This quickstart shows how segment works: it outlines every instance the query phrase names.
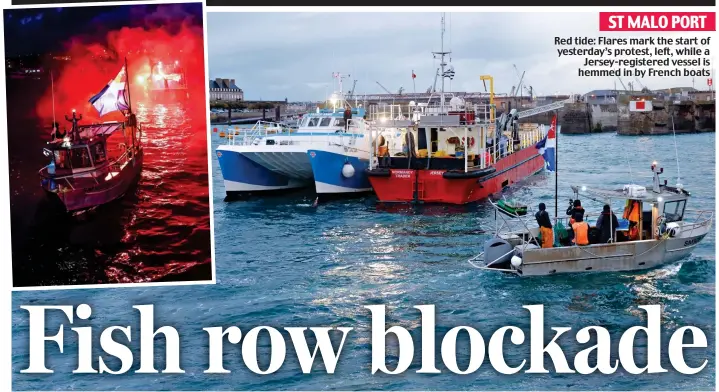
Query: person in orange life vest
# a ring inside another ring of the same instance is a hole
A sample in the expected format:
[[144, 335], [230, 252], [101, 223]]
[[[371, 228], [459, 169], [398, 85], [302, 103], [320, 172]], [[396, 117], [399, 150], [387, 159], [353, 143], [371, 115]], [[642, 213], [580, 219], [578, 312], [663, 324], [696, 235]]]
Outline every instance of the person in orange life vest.
[[629, 222], [629, 226], [628, 235], [630, 241], [639, 240], [639, 230], [638, 226], [639, 222], [641, 208], [639, 202], [635, 200], [628, 200], [623, 215], [623, 219], [627, 219]]
[[573, 242], [577, 245], [581, 246], [585, 245], [589, 245], [589, 241], [588, 237], [589, 227], [588, 223], [584, 221], [582, 215], [576, 215], [574, 219], [575, 221], [572, 225], [574, 236]]
[[552, 248], [554, 240], [553, 237], [553, 233], [551, 221], [549, 215], [546, 210], [546, 207], [544, 203], [539, 203], [539, 211], [535, 215], [535, 217], [540, 229], [541, 239], [541, 248]]

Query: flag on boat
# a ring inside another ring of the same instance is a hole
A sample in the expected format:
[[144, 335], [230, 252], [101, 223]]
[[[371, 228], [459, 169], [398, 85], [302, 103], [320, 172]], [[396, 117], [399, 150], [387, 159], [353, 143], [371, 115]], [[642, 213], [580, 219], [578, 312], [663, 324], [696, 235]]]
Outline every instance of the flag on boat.
[[552, 120], [551, 126], [545, 137], [541, 140], [535, 146], [544, 159], [546, 164], [546, 169], [551, 172], [556, 171], [556, 114]]
[[128, 97], [127, 98], [129, 87], [127, 79], [125, 66], [123, 66], [118, 75], [105, 86], [99, 93], [92, 97], [89, 101], [96, 109], [99, 113], [102, 116], [115, 111], [129, 110]]
[[414, 71], [412, 71], [412, 79], [415, 79], [416, 77], [416, 73], [415, 75]]
[[445, 78], [449, 78], [451, 80], [454, 78], [455, 74], [454, 68], [451, 64], [448, 69], [445, 71], [444, 72], [442, 76]]

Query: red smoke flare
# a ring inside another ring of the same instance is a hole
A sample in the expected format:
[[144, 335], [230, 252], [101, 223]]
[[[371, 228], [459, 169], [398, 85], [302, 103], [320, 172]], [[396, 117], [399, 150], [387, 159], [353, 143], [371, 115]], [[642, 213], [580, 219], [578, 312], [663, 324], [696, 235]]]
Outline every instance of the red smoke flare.
[[[206, 85], [204, 59], [203, 32], [202, 27], [183, 22], [179, 28], [158, 27], [151, 15], [146, 17], [146, 26], [142, 28], [125, 28], [107, 33], [104, 39], [99, 40], [95, 37], [76, 37], [67, 43], [67, 53], [72, 59], [60, 70], [54, 72], [54, 101], [57, 121], [63, 125], [63, 115], [68, 114], [74, 109], [83, 114], [83, 123], [113, 121], [122, 119], [121, 113], [111, 113], [100, 118], [98, 113], [89, 102], [90, 98], [102, 90], [110, 80], [115, 78], [127, 59], [131, 97], [133, 109], [140, 103], [148, 100], [144, 84], [138, 80], [149, 76], [151, 65], [161, 61], [166, 64], [178, 62], [185, 72], [187, 88], [191, 98], [185, 104], [187, 111], [194, 113], [205, 113], [205, 91]], [[50, 87], [36, 106], [36, 114], [49, 126], [53, 117], [52, 107], [53, 100]], [[193, 116], [197, 121], [196, 125], [205, 128], [205, 116]], [[156, 98], [152, 103], [158, 103]]]

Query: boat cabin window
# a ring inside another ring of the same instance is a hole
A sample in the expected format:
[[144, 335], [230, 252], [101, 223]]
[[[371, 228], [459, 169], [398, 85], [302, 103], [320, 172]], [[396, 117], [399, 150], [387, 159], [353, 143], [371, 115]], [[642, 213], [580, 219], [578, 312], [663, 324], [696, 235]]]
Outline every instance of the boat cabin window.
[[70, 150], [55, 150], [53, 154], [54, 162], [57, 169], [71, 169], [70, 162]]
[[104, 162], [106, 159], [106, 154], [105, 147], [104, 143], [97, 143], [91, 147], [91, 151], [93, 152], [93, 160], [96, 164]]
[[326, 118], [322, 118], [320, 123], [319, 126], [324, 127], [325, 127], [329, 126], [332, 119], [333, 118], [327, 117]]
[[685, 208], [685, 200], [681, 200], [679, 201], [673, 201], [664, 203], [664, 213], [667, 223], [681, 221], [682, 219]]
[[346, 124], [344, 124], [344, 119], [342, 118], [335, 118], [334, 123], [333, 125], [338, 127], [342, 127]]
[[316, 127], [318, 123], [319, 119], [320, 118], [314, 117], [312, 118], [310, 118], [307, 126], [310, 127]]
[[93, 166], [92, 161], [90, 157], [89, 151], [87, 146], [81, 146], [79, 147], [75, 147], [71, 149], [71, 168], [76, 169], [89, 168]]

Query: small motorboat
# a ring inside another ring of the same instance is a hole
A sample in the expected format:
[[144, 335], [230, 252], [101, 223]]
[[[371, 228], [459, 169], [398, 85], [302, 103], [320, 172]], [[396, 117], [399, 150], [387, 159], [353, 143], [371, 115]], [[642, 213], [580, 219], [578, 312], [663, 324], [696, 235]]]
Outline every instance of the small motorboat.
[[73, 110], [73, 128], [64, 138], [56, 138], [43, 149], [44, 155], [50, 159], [50, 163], [39, 171], [42, 186], [48, 195], [61, 201], [67, 211], [74, 215], [110, 202], [123, 196], [133, 183], [139, 178], [143, 164], [142, 130], [132, 113], [128, 114], [125, 122], [110, 122], [87, 125], [78, 125], [79, 118]]
[[[691, 195], [679, 185], [675, 187], [667, 186], [666, 180], [660, 185], [659, 174], [664, 172], [653, 163], [651, 167], [653, 174], [653, 185], [649, 188], [632, 184], [620, 189], [591, 189], [584, 186], [571, 186], [577, 199], [581, 193], [582, 197], [609, 205], [620, 200], [638, 208], [638, 220], [629, 225], [621, 219], [614, 236], [605, 243], [598, 241], [597, 229], [590, 226], [589, 245], [577, 246], [562, 240], [560, 245], [556, 238], [568, 238], [560, 230], [569, 225], [561, 222], [567, 218], [556, 218], [554, 226], [555, 246], [550, 248], [540, 248], [539, 230], [532, 216], [506, 218], [501, 214], [495, 214], [499, 218], [495, 235], [485, 243], [483, 252], [468, 261], [472, 266], [479, 269], [505, 272], [523, 276], [538, 276], [568, 273], [607, 271], [630, 271], [648, 269], [680, 260], [690, 255], [695, 248], [711, 230], [714, 212], [710, 210], [703, 211], [685, 209]], [[504, 212], [498, 203], [491, 203], [497, 210]]]

